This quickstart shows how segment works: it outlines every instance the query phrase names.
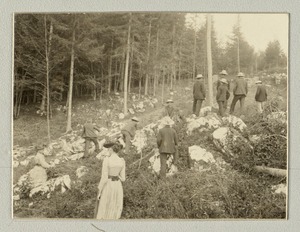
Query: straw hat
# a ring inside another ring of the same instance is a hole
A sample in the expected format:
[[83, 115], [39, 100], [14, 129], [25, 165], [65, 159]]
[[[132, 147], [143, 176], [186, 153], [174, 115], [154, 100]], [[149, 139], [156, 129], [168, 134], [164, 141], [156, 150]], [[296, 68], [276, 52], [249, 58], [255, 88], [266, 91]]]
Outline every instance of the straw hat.
[[168, 103], [173, 103], [173, 100], [171, 99], [169, 99], [165, 102]]
[[202, 74], [198, 74], [196, 77], [196, 79], [204, 78], [203, 77], [203, 75]]
[[259, 80], [254, 83], [256, 84], [261, 84], [263, 82]]
[[240, 72], [236, 75], [239, 77], [244, 77], [245, 76], [244, 73]]
[[228, 75], [227, 71], [226, 70], [222, 70], [220, 73], [220, 75]]

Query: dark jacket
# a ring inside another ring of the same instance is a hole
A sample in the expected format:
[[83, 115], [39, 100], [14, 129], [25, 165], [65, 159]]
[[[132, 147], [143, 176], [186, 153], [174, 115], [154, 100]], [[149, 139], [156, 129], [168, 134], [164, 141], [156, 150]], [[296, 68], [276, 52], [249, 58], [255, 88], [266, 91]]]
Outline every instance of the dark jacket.
[[204, 82], [202, 81], [197, 80], [194, 84], [193, 91], [193, 92], [194, 99], [200, 100], [204, 100], [206, 96]]
[[217, 90], [216, 99], [218, 101], [226, 101], [229, 97], [230, 95], [227, 85], [221, 84]]
[[236, 95], [244, 95], [246, 96], [248, 92], [248, 86], [247, 81], [243, 78], [237, 78], [235, 82], [235, 84], [233, 90], [233, 94]]
[[82, 137], [85, 138], [96, 138], [97, 136], [94, 130], [100, 131], [99, 130], [99, 129], [91, 123], [87, 123], [84, 125]]
[[[220, 78], [217, 82], [217, 91], [218, 89], [221, 85], [221, 83]], [[230, 90], [230, 86], [231, 86], [230, 80], [229, 80], [226, 78], [225, 78], [228, 82], [228, 90]], [[222, 76], [222, 78], [223, 78], [223, 77]]]
[[175, 112], [175, 108], [173, 106], [167, 105], [165, 108], [163, 115], [164, 116], [169, 116], [171, 118], [174, 116]]
[[265, 85], [261, 84], [263, 85], [259, 85], [258, 84], [256, 93], [255, 98], [255, 100], [259, 102], [263, 102], [267, 100], [267, 93]]
[[132, 139], [135, 135], [135, 133], [137, 129], [137, 123], [132, 121], [130, 122], [125, 126], [122, 128], [121, 133], [122, 131], [126, 131], [131, 135]]
[[168, 125], [163, 128], [159, 130], [157, 137], [157, 143], [159, 150], [160, 153], [175, 153], [176, 151], [176, 146], [178, 143], [178, 137], [176, 131]]

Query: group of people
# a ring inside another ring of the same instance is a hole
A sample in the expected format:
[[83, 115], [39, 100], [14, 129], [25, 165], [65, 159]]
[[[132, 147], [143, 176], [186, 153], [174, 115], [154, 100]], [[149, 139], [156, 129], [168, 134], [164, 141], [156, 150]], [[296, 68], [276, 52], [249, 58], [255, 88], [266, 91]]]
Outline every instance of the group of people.
[[[216, 100], [218, 104], [219, 109], [219, 113], [222, 118], [225, 114], [227, 107], [227, 103], [230, 96], [231, 83], [226, 79], [227, 74], [226, 70], [222, 70], [219, 75], [219, 79], [216, 86]], [[229, 112], [231, 114], [234, 112], [235, 106], [238, 101], [240, 101], [240, 106], [242, 114], [244, 111], [245, 99], [248, 93], [248, 84], [245, 78], [244, 73], [240, 72], [237, 75], [237, 79], [233, 83], [233, 87], [232, 91], [233, 95], [233, 100], [232, 100]], [[196, 81], [193, 87], [193, 99], [194, 97], [193, 106], [193, 114], [198, 116], [203, 102], [206, 98], [206, 92], [202, 74], [198, 74], [196, 77]], [[259, 112], [262, 113], [263, 111], [263, 104], [267, 99], [267, 91], [265, 86], [261, 80], [256, 81], [257, 89], [255, 96], [255, 100], [256, 100]]]
[[[123, 146], [119, 141], [113, 142], [106, 142], [103, 146], [108, 149], [108, 156], [104, 158], [102, 166], [102, 173], [100, 182], [98, 186], [97, 204], [95, 210], [95, 218], [100, 219], [120, 219], [123, 206], [123, 190], [121, 182], [125, 180], [125, 169], [126, 163], [122, 155], [127, 155], [130, 153], [131, 141], [133, 139], [138, 128], [139, 119], [134, 117], [121, 129], [121, 133], [125, 142], [125, 151]], [[165, 179], [167, 171], [167, 160], [169, 156], [173, 156], [173, 164], [176, 164], [178, 157], [178, 136], [173, 124], [178, 122], [183, 119], [182, 115], [173, 105], [173, 99], [167, 99], [162, 121], [163, 127], [157, 132], [157, 145], [160, 155], [160, 170], [159, 179]], [[227, 102], [230, 96], [230, 82], [226, 79], [227, 71], [223, 70], [217, 83], [216, 90], [216, 99], [218, 103], [220, 116], [224, 116], [227, 106]], [[233, 84], [233, 98], [229, 112], [233, 113], [237, 101], [240, 101], [241, 107], [243, 109], [246, 96], [248, 92], [248, 86], [243, 73], [238, 73], [237, 78]], [[198, 116], [203, 102], [206, 96], [205, 86], [203, 80], [203, 76], [199, 74], [193, 88], [193, 94], [194, 98], [193, 107], [193, 113]], [[95, 153], [99, 152], [99, 145], [95, 131], [100, 129], [93, 125], [90, 119], [84, 126], [83, 132], [82, 136], [86, 139], [84, 156], [87, 156], [91, 142], [95, 143]], [[257, 81], [257, 91], [254, 99], [258, 102], [258, 108], [261, 113], [263, 109], [263, 102], [266, 101], [267, 95], [266, 89], [261, 81]]]
[[[123, 205], [123, 190], [121, 182], [125, 180], [125, 167], [126, 163], [122, 155], [128, 155], [130, 151], [131, 141], [134, 137], [138, 127], [139, 119], [134, 116], [129, 123], [122, 128], [121, 133], [125, 142], [125, 151], [123, 151], [123, 145], [117, 140], [113, 142], [106, 142], [103, 146], [108, 149], [108, 155], [103, 159], [101, 179], [98, 186], [98, 192], [95, 210], [95, 218], [100, 219], [119, 219], [121, 216]], [[159, 177], [163, 179], [166, 177], [167, 167], [166, 161], [170, 155], [174, 155], [173, 163], [175, 164], [178, 157], [177, 149], [178, 141], [178, 137], [176, 131], [171, 126], [174, 122], [170, 117], [170, 115], [175, 116], [174, 109], [171, 105], [168, 105], [174, 101], [168, 100], [165, 110], [167, 111], [165, 116], [161, 121], [163, 127], [158, 131], [157, 138], [157, 144], [160, 154], [161, 169]], [[88, 120], [84, 126], [82, 135], [85, 139], [85, 148], [84, 157], [88, 156], [91, 141], [95, 144], [95, 152], [99, 153], [99, 146], [95, 130], [99, 131], [99, 128], [93, 125], [92, 120]]]

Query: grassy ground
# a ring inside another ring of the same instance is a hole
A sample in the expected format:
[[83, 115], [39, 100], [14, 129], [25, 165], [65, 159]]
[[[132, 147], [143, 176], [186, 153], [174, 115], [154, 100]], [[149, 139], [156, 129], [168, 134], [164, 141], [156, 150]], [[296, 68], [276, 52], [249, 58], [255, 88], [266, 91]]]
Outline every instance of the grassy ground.
[[[228, 167], [222, 171], [213, 167], [207, 172], [195, 172], [187, 169], [187, 147], [191, 145], [199, 145], [205, 148], [217, 157], [221, 158], [222, 154], [218, 152], [212, 143], [209, 133], [186, 138], [184, 130], [178, 130], [181, 141], [179, 149], [180, 155], [179, 164], [179, 173], [164, 182], [159, 180], [149, 172], [147, 160], [143, 159], [141, 169], [131, 163], [140, 158], [133, 150], [130, 156], [125, 157], [127, 167], [126, 172], [127, 180], [123, 183], [124, 193], [124, 207], [122, 215], [122, 219], [147, 218], [187, 218], [191, 219], [224, 218], [285, 218], [285, 195], [274, 195], [271, 190], [271, 186], [276, 184], [285, 183], [285, 179], [272, 177], [247, 171], [241, 172]], [[15, 202], [14, 209], [14, 216], [30, 218], [93, 218], [97, 187], [101, 176], [101, 161], [92, 156], [86, 159], [59, 164], [50, 172], [63, 175], [68, 174], [74, 182], [72, 189], [62, 194], [58, 191], [49, 199], [41, 195], [33, 199], [27, 198]], [[45, 142], [47, 137], [45, 119], [34, 115], [34, 110], [23, 113], [22, 117], [14, 122], [14, 143], [23, 146], [27, 146], [41, 142]], [[112, 104], [106, 101], [101, 103], [92, 101], [76, 101], [74, 105], [73, 128], [84, 122], [87, 117], [92, 117], [101, 126], [105, 126], [105, 120], [98, 116]], [[171, 96], [167, 90], [163, 99], [173, 97], [176, 107], [182, 109], [186, 115], [191, 114], [192, 106], [192, 99], [191, 90], [186, 92], [185, 87], [192, 89], [192, 82], [183, 82], [185, 83], [174, 88], [175, 94]], [[150, 108], [146, 112], [137, 114], [141, 119], [141, 126], [154, 122], [161, 117], [162, 109], [161, 96], [157, 96], [159, 102], [155, 108]], [[254, 123], [253, 121], [256, 116], [254, 96], [256, 90], [255, 86], [251, 86], [246, 101], [247, 114], [244, 119], [248, 126]], [[52, 138], [59, 138], [64, 131], [66, 120], [64, 113], [55, 114], [51, 124]], [[286, 91], [283, 86], [272, 86], [268, 87], [269, 99], [281, 97], [283, 100], [276, 106], [280, 109], [286, 110]], [[77, 168], [84, 165], [89, 169], [89, 173], [80, 180], [76, 178], [75, 172]], [[20, 175], [26, 173], [32, 166], [14, 169], [14, 184]], [[239, 115], [239, 108], [237, 104], [235, 114]], [[150, 146], [143, 152], [146, 154], [151, 150]], [[118, 108], [113, 109], [118, 113]], [[228, 102], [231, 103], [232, 96]], [[204, 106], [208, 103], [204, 102]]]

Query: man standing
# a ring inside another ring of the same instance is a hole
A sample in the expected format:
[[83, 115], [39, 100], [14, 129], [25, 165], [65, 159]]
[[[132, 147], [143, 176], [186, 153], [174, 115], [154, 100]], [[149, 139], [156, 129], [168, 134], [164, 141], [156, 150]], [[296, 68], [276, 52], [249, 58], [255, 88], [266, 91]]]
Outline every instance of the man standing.
[[129, 123], [125, 126], [122, 128], [121, 132], [125, 141], [125, 154], [129, 154], [129, 152], [131, 145], [131, 141], [134, 137], [137, 129], [137, 127], [139, 120], [135, 117], [133, 117]]
[[88, 152], [90, 145], [91, 140], [94, 143], [95, 147], [95, 152], [97, 153], [100, 151], [99, 146], [98, 140], [97, 139], [97, 135], [95, 132], [95, 130], [100, 131], [97, 127], [92, 124], [92, 119], [88, 119], [87, 123], [84, 125], [83, 130], [82, 137], [85, 138], [85, 146], [84, 157], [86, 157], [88, 156]]
[[172, 99], [168, 99], [166, 102], [165, 110], [164, 111], [163, 116], [169, 116], [171, 119], [174, 115], [175, 111], [175, 109], [173, 105], [173, 101]]
[[264, 84], [262, 84], [262, 81], [258, 80], [260, 81], [256, 81], [257, 89], [255, 97], [255, 99], [257, 103], [259, 113], [263, 113], [264, 103], [267, 99], [267, 93], [266, 88]]
[[221, 79], [225, 78], [227, 81], [228, 85], [228, 89], [230, 89], [230, 86], [228, 81], [226, 77], [228, 74], [226, 70], [222, 70], [219, 74], [220, 79], [217, 81], [217, 91], [220, 85], [221, 87]]
[[203, 78], [202, 74], [198, 74], [196, 78], [197, 79], [194, 85], [193, 90], [193, 99], [194, 97], [193, 106], [193, 114], [196, 114], [194, 115], [199, 116], [199, 113], [202, 105], [203, 99], [204, 101], [206, 96], [204, 82], [203, 83]]
[[162, 120], [165, 126], [161, 129], [159, 131], [157, 137], [157, 144], [159, 149], [160, 155], [160, 161], [161, 167], [160, 174], [160, 178], [164, 179], [166, 176], [166, 163], [168, 156], [169, 155], [173, 155], [174, 164], [175, 164], [178, 158], [177, 148], [178, 142], [178, 137], [176, 131], [172, 128], [171, 127], [172, 123], [175, 123], [169, 118], [171, 117], [166, 117]]
[[248, 92], [248, 87], [247, 82], [244, 78], [245, 75], [241, 72], [239, 73], [238, 73], [233, 90], [233, 93], [234, 97], [231, 104], [230, 110], [230, 114], [232, 114], [234, 111], [235, 106], [238, 100], [239, 102], [240, 100], [240, 104], [241, 112], [245, 111], [244, 110], [244, 106], [245, 98]]
[[218, 103], [219, 107], [219, 113], [221, 117], [224, 117], [225, 113], [225, 103], [227, 100], [228, 95], [229, 97], [229, 93], [227, 84], [227, 80], [224, 78], [223, 77], [220, 81], [220, 85], [217, 90], [216, 99]]

